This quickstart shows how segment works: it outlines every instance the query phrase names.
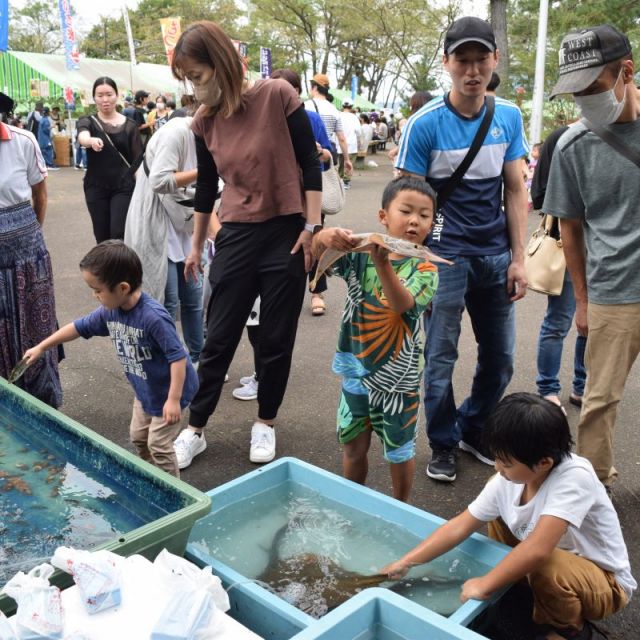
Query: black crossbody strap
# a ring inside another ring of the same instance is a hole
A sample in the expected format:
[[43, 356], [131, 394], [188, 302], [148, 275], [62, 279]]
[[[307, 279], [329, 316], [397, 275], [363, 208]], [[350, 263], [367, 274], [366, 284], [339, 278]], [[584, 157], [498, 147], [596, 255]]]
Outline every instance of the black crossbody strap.
[[105, 130], [99, 120], [99, 119], [94, 116], [90, 116], [91, 118], [96, 124], [107, 140], [111, 146], [118, 154], [123, 161], [129, 169], [132, 166], [129, 162], [116, 147], [111, 138]]
[[485, 101], [486, 110], [483, 119], [468, 151], [464, 158], [451, 177], [444, 186], [438, 193], [438, 208], [441, 210], [444, 204], [459, 185], [462, 179], [474, 160], [478, 153], [490, 128], [495, 110], [495, 98], [492, 96], [486, 96]]
[[589, 129], [615, 150], [639, 167], [640, 167], [640, 152], [637, 150], [630, 147], [624, 143], [622, 139], [604, 127], [598, 124], [595, 124], [585, 118], [582, 118], [581, 122]]

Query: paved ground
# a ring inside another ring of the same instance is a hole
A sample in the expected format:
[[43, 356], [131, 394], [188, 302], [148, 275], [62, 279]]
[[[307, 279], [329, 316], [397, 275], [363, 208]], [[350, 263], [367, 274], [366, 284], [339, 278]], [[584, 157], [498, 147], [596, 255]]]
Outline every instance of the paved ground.
[[[301, 316], [291, 378], [278, 423], [278, 456], [294, 456], [340, 474], [341, 454], [334, 435], [335, 413], [340, 381], [329, 371], [345, 290], [343, 282], [332, 279], [327, 298], [328, 314], [320, 318], [311, 317], [307, 300]], [[65, 396], [63, 412], [127, 448], [132, 394], [107, 339], [86, 341], [79, 340], [67, 346], [67, 358], [60, 367]], [[95, 307], [95, 302], [76, 269], [79, 261], [94, 243], [81, 185], [83, 172], [67, 168], [50, 175], [48, 215], [45, 226], [46, 240], [53, 259], [59, 323], [65, 323]], [[253, 372], [250, 345], [244, 338], [229, 372], [231, 379], [207, 428], [208, 447], [183, 474], [184, 480], [205, 491], [255, 468], [248, 460], [249, 431], [257, 404], [233, 399], [230, 392], [239, 377]], [[640, 577], [640, 520], [637, 516], [640, 494], [640, 458], [635, 431], [640, 411], [640, 378], [637, 365], [629, 380], [619, 414], [616, 436], [616, 465], [621, 474], [613, 500], [621, 520], [636, 577]], [[422, 417], [417, 454], [417, 474], [412, 503], [444, 518], [452, 517], [472, 499], [490, 475], [492, 469], [461, 453], [457, 482], [447, 485], [430, 481], [423, 472], [429, 457]], [[380, 165], [356, 172], [344, 212], [329, 221], [362, 232], [376, 229], [380, 195], [391, 174], [390, 162], [380, 154], [372, 157]], [[517, 307], [517, 348], [515, 374], [508, 391], [534, 391], [536, 340], [547, 299], [532, 292]], [[475, 343], [466, 317], [454, 383], [459, 402], [468, 390], [475, 365]], [[638, 637], [640, 610], [637, 600], [607, 624], [613, 638]], [[370, 486], [390, 494], [389, 474], [376, 443], [370, 457]], [[561, 374], [565, 402], [571, 384], [572, 338], [567, 340], [568, 349]], [[579, 411], [567, 403], [570, 422], [575, 429]], [[537, 224], [537, 217], [531, 216], [530, 226]]]

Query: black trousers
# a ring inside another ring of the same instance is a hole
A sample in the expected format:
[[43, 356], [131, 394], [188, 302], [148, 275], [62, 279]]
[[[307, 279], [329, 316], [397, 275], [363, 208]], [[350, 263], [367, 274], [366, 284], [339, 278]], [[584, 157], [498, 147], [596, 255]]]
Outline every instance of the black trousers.
[[235, 353], [248, 317], [256, 297], [261, 296], [260, 331], [257, 358], [260, 381], [258, 393], [259, 418], [270, 421], [276, 417], [287, 386], [299, 316], [305, 292], [306, 280], [303, 252], [290, 253], [304, 226], [303, 218], [297, 214], [278, 217], [262, 223], [224, 223], [216, 236], [215, 251], [209, 274], [212, 293], [209, 303], [206, 341], [201, 353], [198, 373], [201, 386], [191, 404], [189, 425], [199, 428], [203, 427], [217, 406], [226, 373]]
[[124, 239], [126, 217], [133, 191], [133, 186], [129, 185], [123, 188], [107, 188], [95, 185], [84, 185], [86, 203], [91, 217], [96, 244], [108, 239]]

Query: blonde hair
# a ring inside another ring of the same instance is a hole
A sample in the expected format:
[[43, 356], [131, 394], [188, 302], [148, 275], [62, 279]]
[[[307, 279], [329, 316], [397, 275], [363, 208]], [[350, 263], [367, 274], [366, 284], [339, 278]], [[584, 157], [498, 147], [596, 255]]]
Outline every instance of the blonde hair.
[[172, 73], [178, 79], [184, 81], [186, 77], [184, 71], [188, 59], [200, 64], [206, 65], [216, 70], [216, 80], [221, 91], [221, 99], [219, 104], [214, 107], [207, 107], [206, 115], [211, 116], [218, 113], [225, 118], [229, 117], [244, 107], [243, 89], [244, 85], [244, 74], [242, 60], [234, 44], [227, 34], [215, 23], [210, 21], [200, 21], [191, 25], [182, 33], [175, 47], [171, 67]]

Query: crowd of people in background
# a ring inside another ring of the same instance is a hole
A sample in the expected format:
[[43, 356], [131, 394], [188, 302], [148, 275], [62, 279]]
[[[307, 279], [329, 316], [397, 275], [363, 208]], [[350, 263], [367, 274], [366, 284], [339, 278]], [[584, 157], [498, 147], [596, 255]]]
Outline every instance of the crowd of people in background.
[[[56, 331], [52, 268], [40, 229], [46, 212], [46, 175], [55, 168], [53, 135], [67, 127], [58, 110], [38, 102], [24, 120], [0, 127], [0, 270], [6, 285], [0, 290], [1, 374], [6, 377], [24, 353], [35, 363], [22, 382], [27, 390], [55, 407], [62, 401], [58, 369], [62, 343], [80, 336], [107, 335], [130, 325], [141, 335], [155, 331], [161, 344], [136, 371], [124, 367], [136, 394], [130, 430], [139, 454], [176, 476], [207, 448], [204, 428], [216, 410], [227, 372], [248, 320], [256, 370], [233, 396], [258, 401], [249, 444], [249, 460], [260, 465], [276, 457], [276, 421], [288, 382], [298, 322], [313, 263], [327, 247], [344, 252], [334, 269], [349, 284], [333, 371], [343, 377], [337, 424], [345, 477], [365, 483], [372, 433], [381, 438], [396, 498], [411, 500], [418, 407], [424, 404], [431, 457], [425, 474], [437, 482], [455, 481], [460, 449], [499, 471], [465, 512], [383, 571], [401, 577], [411, 565], [433, 559], [487, 522], [498, 522], [491, 535], [516, 549], [487, 576], [465, 582], [462, 597], [482, 599], [527, 575], [534, 594], [533, 620], [550, 628], [542, 638], [593, 638], [590, 622], [624, 608], [636, 587], [610, 494], [617, 476], [613, 451], [616, 410], [629, 372], [640, 351], [640, 180], [630, 178], [640, 167], [640, 93], [634, 85], [634, 66], [628, 37], [607, 25], [568, 34], [561, 43], [560, 78], [551, 95], [572, 94], [584, 118], [528, 148], [519, 107], [498, 95], [497, 46], [491, 25], [477, 18], [460, 18], [445, 33], [443, 62], [452, 89], [439, 97], [420, 91], [411, 96], [407, 118], [391, 112], [361, 112], [349, 100], [335, 106], [328, 75], [316, 72], [304, 103], [299, 75], [289, 69], [278, 70], [271, 78], [248, 83], [234, 43], [215, 22], [197, 22], [182, 33], [174, 51], [172, 73], [194, 87], [177, 108], [171, 97], [139, 90], [121, 105], [114, 79], [98, 77], [91, 91], [96, 110], [75, 123], [75, 167], [85, 169], [84, 192], [97, 247], [82, 260], [82, 276], [102, 305], [96, 312]], [[356, 242], [350, 230], [326, 226], [322, 210], [323, 172], [337, 169], [345, 189], [351, 189], [357, 157], [391, 142], [395, 175], [383, 194], [378, 220], [389, 234], [430, 248], [442, 260], [434, 264], [376, 248], [369, 254], [352, 252]], [[516, 302], [526, 294], [525, 237], [529, 210], [556, 217], [567, 264], [561, 295], [550, 295], [537, 346], [537, 394], [516, 394], [501, 400], [514, 372]], [[563, 343], [574, 318], [578, 329], [570, 403], [582, 408], [575, 456], [558, 379]], [[465, 309], [479, 349], [469, 396], [456, 403], [453, 382]], [[312, 315], [324, 315], [326, 280], [310, 291]], [[636, 148], [636, 155], [611, 139], [612, 131]], [[179, 307], [186, 350], [174, 330]], [[11, 100], [2, 94], [0, 113], [12, 113]], [[21, 278], [33, 285], [12, 295]], [[179, 421], [188, 408], [188, 426], [180, 432]], [[22, 321], [25, 316], [41, 318], [39, 325]]]

